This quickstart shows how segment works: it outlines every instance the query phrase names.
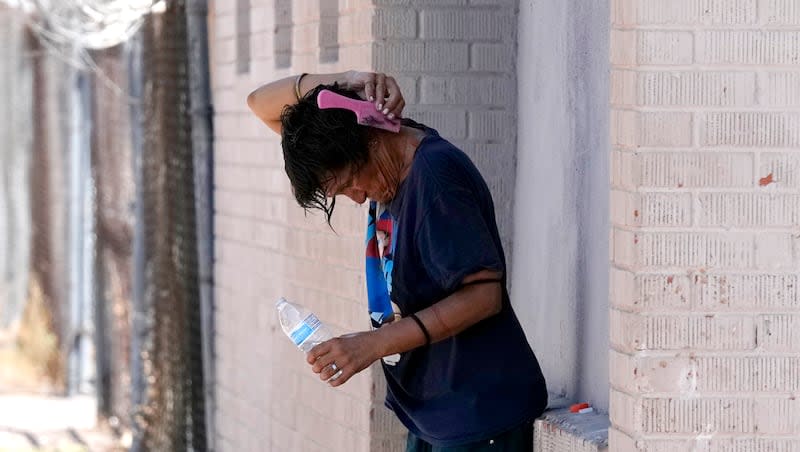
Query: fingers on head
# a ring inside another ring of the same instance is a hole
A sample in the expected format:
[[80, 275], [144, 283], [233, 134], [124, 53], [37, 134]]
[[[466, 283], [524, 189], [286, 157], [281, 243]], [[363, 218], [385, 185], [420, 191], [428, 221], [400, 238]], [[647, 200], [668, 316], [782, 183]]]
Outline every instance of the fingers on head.
[[364, 83], [364, 88], [366, 97], [372, 102], [375, 98], [375, 83], [376, 85], [375, 74], [370, 73]]
[[380, 105], [382, 109], [382, 105], [385, 103], [385, 98], [387, 93], [386, 86], [386, 81], [387, 77], [383, 73], [378, 73], [375, 77], [375, 92], [376, 106]]
[[396, 80], [392, 77], [386, 77], [385, 81], [387, 98], [386, 97], [385, 108], [396, 116], [400, 116], [402, 109], [405, 105], [400, 88]]

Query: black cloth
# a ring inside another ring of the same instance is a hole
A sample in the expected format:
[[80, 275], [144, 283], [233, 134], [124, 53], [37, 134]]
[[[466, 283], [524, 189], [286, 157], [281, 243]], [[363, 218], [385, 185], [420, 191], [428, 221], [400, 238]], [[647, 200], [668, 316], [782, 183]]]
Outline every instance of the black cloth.
[[382, 363], [388, 385], [387, 404], [415, 437], [438, 447], [452, 447], [490, 438], [538, 417], [546, 407], [547, 395], [544, 377], [510, 303], [506, 283], [506, 263], [496, 223], [492, 198], [484, 179], [466, 154], [444, 139], [433, 129], [423, 127], [427, 135], [417, 148], [411, 169], [388, 208], [393, 224], [391, 242], [393, 266], [389, 280], [391, 298], [405, 317], [426, 308], [457, 291], [464, 277], [487, 268], [502, 273], [502, 311], [448, 339], [403, 353], [396, 365]]

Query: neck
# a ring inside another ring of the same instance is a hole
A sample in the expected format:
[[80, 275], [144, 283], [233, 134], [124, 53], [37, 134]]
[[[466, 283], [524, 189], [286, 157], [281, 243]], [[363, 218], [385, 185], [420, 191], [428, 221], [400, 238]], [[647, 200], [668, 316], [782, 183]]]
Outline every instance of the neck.
[[387, 150], [397, 164], [395, 165], [398, 169], [399, 180], [402, 181], [407, 175], [411, 168], [416, 150], [424, 135], [423, 131], [410, 127], [402, 126], [400, 131], [396, 134], [392, 133], [388, 138], [387, 145]]
[[398, 133], [386, 132], [381, 132], [378, 140], [381, 144], [377, 153], [373, 154], [374, 164], [388, 192], [393, 196], [398, 186], [407, 176], [410, 171], [415, 153], [418, 146], [425, 134], [417, 129], [403, 126]]

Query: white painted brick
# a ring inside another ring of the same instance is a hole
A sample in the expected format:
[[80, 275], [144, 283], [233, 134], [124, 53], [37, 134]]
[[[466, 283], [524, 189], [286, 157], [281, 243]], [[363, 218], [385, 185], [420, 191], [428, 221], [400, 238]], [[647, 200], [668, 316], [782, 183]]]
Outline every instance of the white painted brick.
[[440, 111], [428, 109], [412, 108], [408, 110], [406, 115], [414, 120], [427, 125], [438, 130], [442, 135], [451, 139], [466, 138], [467, 134], [467, 113], [462, 110], [454, 110]]
[[467, 4], [467, 0], [373, 0], [376, 6], [387, 6], [391, 7], [400, 6], [430, 7], [431, 6], [435, 7], [440, 6], [462, 6]]
[[371, 46], [373, 39], [373, 35], [380, 33], [402, 33], [407, 27], [408, 23], [396, 24], [387, 24], [386, 21], [393, 16], [381, 15], [380, 12], [373, 13], [372, 11], [356, 11], [344, 16], [339, 17], [338, 39], [341, 47], [353, 44], [367, 44]]
[[400, 87], [402, 93], [407, 105], [413, 105], [419, 103], [419, 93], [417, 81], [417, 77], [399, 75], [395, 75], [394, 77]]
[[[800, 363], [792, 354], [800, 345], [800, 295], [800, 235], [793, 233], [799, 222], [800, 158], [792, 151], [800, 146], [800, 116], [786, 108], [800, 105], [799, 46], [800, 3], [790, 0], [611, 0], [612, 23], [620, 28], [611, 31], [611, 129], [612, 135], [611, 186], [637, 192], [613, 191], [611, 201], [612, 222], [632, 230], [615, 229], [611, 239], [614, 260], [620, 267], [611, 270], [611, 344], [616, 351], [611, 354], [611, 423], [610, 442], [612, 450], [666, 452], [675, 450], [736, 451], [792, 450], [800, 445], [794, 437], [800, 429], [800, 409], [795, 401]], [[653, 120], [666, 113], [691, 115], [685, 135], [667, 122], [648, 124], [642, 114], [651, 114]], [[650, 189], [659, 191], [650, 199], [651, 217], [644, 213]], [[668, 66], [702, 64], [692, 71]], [[691, 231], [699, 226], [726, 232]], [[706, 152], [697, 152], [696, 146], [716, 147]], [[647, 229], [677, 227], [677, 232]]]
[[486, 9], [475, 10], [467, 9], [432, 10], [424, 9], [420, 13], [420, 35], [421, 39], [464, 40], [484, 40], [495, 41], [509, 38], [513, 32], [514, 22], [512, 17], [507, 14]]
[[494, 76], [490, 77], [486, 76], [476, 77], [451, 76], [447, 77], [423, 76], [421, 80], [421, 104], [497, 106], [504, 107], [509, 103], [514, 93], [515, 86], [512, 81], [504, 77]]
[[[628, 156], [634, 161], [629, 164], [639, 174], [622, 174], [623, 182], [637, 187], [690, 188], [721, 187], [731, 188], [736, 187], [753, 187], [752, 173], [753, 158], [750, 154], [742, 153], [696, 153], [682, 152], [678, 153], [662, 152], [640, 152]], [[632, 177], [639, 177], [638, 181]]]
[[755, 105], [756, 81], [755, 73], [749, 72], [639, 72], [638, 77], [638, 98], [635, 103], [642, 106], [714, 106]]
[[[771, 71], [765, 74], [764, 82], [762, 85], [762, 101], [765, 105], [772, 106], [800, 106], [800, 72], [785, 72]], [[800, 12], [800, 7], [797, 8]]]
[[417, 70], [425, 72], [457, 72], [468, 69], [469, 47], [466, 42], [427, 42], [394, 41], [390, 42], [375, 42], [375, 65], [378, 70], [387, 72], [406, 71], [409, 67], [413, 67]]
[[665, 452], [691, 450], [696, 449], [711, 452], [784, 452], [792, 452], [800, 447], [800, 440], [790, 439], [779, 437], [723, 437], [716, 435], [703, 434], [699, 435], [692, 435], [687, 439], [665, 440], [650, 440], [646, 442], [640, 442], [642, 448], [636, 452]]
[[730, 227], [768, 227], [781, 226], [785, 227], [800, 226], [800, 195], [793, 194], [761, 193], [698, 193], [699, 206], [698, 213], [698, 225], [703, 226]]
[[620, 0], [616, 2], [618, 10], [616, 23], [622, 25], [676, 25], [680, 26], [693, 25], [711, 26], [724, 25], [747, 25], [756, 24], [758, 17], [757, 0], [676, 0], [668, 2], [657, 0]]
[[779, 189], [796, 189], [800, 188], [800, 154], [793, 152], [785, 153], [764, 153], [761, 157], [761, 162], [759, 170], [760, 180], [760, 185], [763, 187]]
[[640, 452], [639, 446], [638, 448], [636, 441], [625, 433], [613, 426], [609, 428], [609, 451], [628, 452]]
[[373, 9], [376, 3], [372, 0], [339, 0], [339, 11], [342, 13], [346, 13], [352, 11], [368, 11]]
[[635, 65], [637, 62], [637, 52], [636, 48], [637, 42], [637, 35], [635, 30], [610, 30], [610, 58], [612, 65], [625, 66]]
[[692, 145], [692, 114], [687, 112], [649, 112], [627, 111], [617, 111], [612, 114], [614, 116], [613, 133], [612, 137], [613, 143], [631, 147], [647, 146], [670, 147], [684, 147]]
[[793, 356], [729, 356], [701, 355], [693, 352], [655, 356], [641, 355], [630, 355], [612, 351], [610, 368], [614, 368], [616, 378], [622, 390], [643, 394], [672, 392], [684, 397], [695, 397], [723, 393], [735, 394], [756, 392], [760, 394], [793, 392], [800, 389], [800, 358]]
[[790, 147], [800, 147], [800, 114], [794, 113], [750, 112], [711, 112], [699, 115], [701, 134], [701, 144], [705, 146]]
[[289, 194], [289, 184], [288, 179], [282, 169], [265, 167], [236, 165], [232, 166], [226, 165], [216, 165], [215, 182], [216, 186], [225, 189], [247, 191], [253, 193], [264, 193], [285, 194]]
[[513, 114], [505, 111], [471, 111], [468, 113], [469, 123], [469, 135], [470, 139], [506, 142], [510, 138], [508, 134], [509, 124], [513, 124], [514, 120]]
[[237, 53], [236, 48], [236, 39], [232, 37], [228, 38], [216, 40], [215, 50], [214, 54], [216, 63], [221, 64], [231, 63], [235, 62]]
[[610, 55], [612, 64], [620, 66], [645, 65], [687, 65], [692, 63], [694, 59], [694, 38], [692, 33], [687, 31], [617, 30], [612, 30], [610, 35], [611, 43]]
[[725, 392], [730, 393], [753, 392], [761, 394], [768, 392], [797, 392], [800, 388], [800, 359], [796, 356], [751, 356], [747, 357], [729, 356], [710, 356], [691, 358], [696, 364], [697, 391], [706, 392]]
[[637, 62], [640, 64], [691, 64], [693, 60], [693, 36], [690, 32], [678, 31], [639, 31], [637, 37]]
[[345, 47], [340, 49], [340, 67], [370, 67], [373, 60], [373, 49], [371, 44], [365, 44], [363, 45]]
[[690, 193], [662, 193], [644, 192], [634, 193], [622, 191], [612, 190], [612, 219], [617, 224], [631, 226], [690, 226], [692, 217], [692, 200]]
[[633, 309], [652, 311], [659, 310], [686, 310], [691, 309], [695, 301], [692, 291], [694, 281], [690, 275], [682, 274], [638, 274], [629, 281], [632, 294], [622, 300], [630, 300]]
[[[213, 87], [214, 89], [229, 88], [234, 86], [237, 82], [239, 78], [236, 73], [236, 66], [234, 62], [226, 62], [224, 63], [217, 61], [214, 68]], [[215, 133], [219, 133], [215, 127]]]
[[800, 31], [779, 31], [757, 30], [738, 31], [730, 30], [711, 31], [697, 31], [697, 62], [704, 64], [773, 65], [795, 65], [800, 64]]
[[318, 50], [320, 25], [317, 21], [313, 23], [303, 24], [295, 24], [292, 28], [292, 39], [291, 43], [293, 51], [298, 53], [309, 52], [314, 52]]
[[791, 271], [787, 273], [781, 273], [741, 274], [737, 273], [711, 274], [697, 274], [694, 279], [693, 298], [697, 300], [697, 307], [704, 309], [718, 310], [722, 309], [743, 310], [800, 310], [800, 274]]
[[675, 266], [680, 267], [745, 268], [752, 267], [754, 260], [754, 249], [752, 235], [743, 233], [699, 233], [683, 232], [677, 233], [641, 232], [637, 248], [638, 254], [638, 263], [644, 266], [651, 267]]
[[800, 315], [796, 314], [768, 314], [759, 317], [758, 338], [758, 346], [768, 351], [787, 352], [796, 352], [800, 351]]
[[742, 233], [651, 232], [647, 231], [632, 232], [616, 230], [615, 237], [615, 251], [614, 258], [616, 262], [630, 267], [639, 266], [647, 267], [750, 268], [755, 264], [754, 240], [752, 234]]
[[753, 401], [749, 398], [741, 398], [728, 397], [724, 398], [692, 399], [662, 398], [643, 398], [641, 403], [642, 417], [642, 430], [647, 433], [677, 433], [698, 434], [714, 432], [718, 434], [731, 433], [755, 433], [757, 424], [762, 420], [753, 412]]
[[228, 39], [237, 35], [236, 22], [237, 18], [236, 14], [227, 14], [225, 15], [219, 15], [215, 17], [214, 24], [214, 33], [216, 39]]
[[373, 34], [374, 38], [413, 38], [417, 36], [417, 11], [413, 9], [403, 8], [384, 8], [376, 10], [373, 21]]
[[788, 434], [792, 437], [797, 438], [800, 433], [800, 399], [795, 395], [790, 396], [776, 397], [760, 397], [755, 399], [755, 409], [754, 411], [759, 432], [769, 434], [780, 434], [784, 435]]
[[610, 342], [618, 351], [629, 352], [640, 351], [699, 350], [734, 351], [756, 349], [756, 321], [750, 315], [722, 315], [714, 314], [696, 315], [668, 314], [648, 314], [630, 313], [612, 309], [610, 320]]
[[[641, 409], [637, 409], [637, 399], [632, 395], [616, 389], [612, 386], [610, 389], [609, 406], [609, 410], [613, 419], [612, 426], [628, 432], [633, 432], [640, 431], [641, 421]], [[609, 447], [615, 447], [611, 443]], [[615, 451], [620, 449], [613, 448]]]
[[[643, 226], [689, 226], [691, 223], [691, 195], [684, 193], [641, 193], [641, 210], [639, 214], [639, 224]], [[633, 211], [634, 217], [637, 217], [636, 211]]]
[[765, 22], [770, 25], [800, 25], [800, 4], [795, 0], [761, 0], [761, 10]]
[[270, 32], [268, 33], [264, 33], [265, 36], [271, 37], [276, 22], [274, 13], [276, 9], [266, 6], [260, 6], [256, 7], [253, 7], [250, 12], [250, 29], [251, 33]]
[[471, 45], [470, 62], [470, 69], [481, 71], [504, 72], [513, 69], [513, 54], [514, 48], [512, 44], [504, 43], [499, 44], [489, 43], [475, 43]]
[[639, 77], [638, 72], [631, 70], [612, 70], [610, 76], [610, 94], [611, 104], [617, 106], [631, 106], [636, 104], [639, 100], [639, 94], [640, 90], [638, 81]]

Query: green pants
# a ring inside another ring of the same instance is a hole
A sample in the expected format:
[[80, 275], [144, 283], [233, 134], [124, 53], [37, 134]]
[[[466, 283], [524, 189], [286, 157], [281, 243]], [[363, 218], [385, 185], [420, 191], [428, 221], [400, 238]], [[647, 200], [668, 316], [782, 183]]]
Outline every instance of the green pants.
[[454, 447], [440, 447], [434, 446], [426, 442], [409, 432], [407, 441], [406, 452], [515, 452], [533, 452], [533, 428], [532, 423], [526, 423], [514, 429], [500, 434], [492, 438]]

